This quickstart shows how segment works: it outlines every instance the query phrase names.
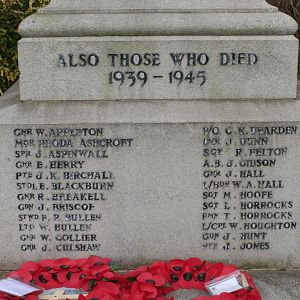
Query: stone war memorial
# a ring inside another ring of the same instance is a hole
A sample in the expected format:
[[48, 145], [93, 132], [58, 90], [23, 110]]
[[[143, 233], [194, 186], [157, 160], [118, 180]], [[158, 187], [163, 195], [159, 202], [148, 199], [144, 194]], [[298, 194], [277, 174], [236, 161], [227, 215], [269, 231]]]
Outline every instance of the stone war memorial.
[[[298, 40], [294, 36], [298, 26], [294, 20], [261, 0], [166, 0], [162, 1], [128, 0], [53, 0], [46, 8], [24, 20], [20, 26], [19, 56], [20, 80], [0, 100], [0, 199], [1, 203], [0, 270], [14, 270], [25, 261], [69, 257], [73, 259], [93, 255], [111, 258], [124, 269], [158, 260], [197, 257], [214, 262], [220, 261], [236, 264], [241, 268], [265, 270], [252, 272], [265, 300], [300, 299], [299, 276], [295, 269], [300, 268], [300, 103], [297, 95]], [[182, 299], [193, 298], [187, 294]]]

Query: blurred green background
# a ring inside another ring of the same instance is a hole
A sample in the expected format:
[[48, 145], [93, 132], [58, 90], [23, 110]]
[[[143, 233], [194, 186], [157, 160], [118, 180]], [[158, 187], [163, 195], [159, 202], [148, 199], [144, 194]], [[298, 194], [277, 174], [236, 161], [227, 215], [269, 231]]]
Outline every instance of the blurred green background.
[[[19, 78], [19, 74], [17, 56], [17, 42], [20, 37], [17, 31], [19, 23], [26, 17], [34, 12], [39, 8], [44, 6], [50, 2], [50, 0], [0, 0], [0, 96]], [[267, 2], [278, 7], [282, 11], [292, 16], [298, 23], [300, 26], [300, 0], [267, 0]], [[300, 31], [298, 31], [297, 36], [299, 39], [300, 35]]]
[[50, 2], [50, 0], [0, 0], [0, 96], [9, 87], [19, 78], [18, 62], [17, 57], [17, 42], [20, 38], [20, 37], [17, 31], [19, 25], [21, 21], [29, 15], [35, 12], [38, 8], [42, 7]]

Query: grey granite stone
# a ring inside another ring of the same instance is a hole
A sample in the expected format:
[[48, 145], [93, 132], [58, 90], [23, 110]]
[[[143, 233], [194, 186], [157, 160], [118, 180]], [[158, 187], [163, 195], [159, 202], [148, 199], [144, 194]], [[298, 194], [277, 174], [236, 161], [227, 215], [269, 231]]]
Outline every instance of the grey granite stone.
[[296, 22], [290, 17], [280, 12], [262, 0], [250, 1], [243, 0], [229, 1], [224, 0], [216, 1], [201, 0], [185, 1], [104, 1], [54, 1], [42, 11], [25, 19], [18, 29], [23, 37], [19, 44], [19, 62], [21, 73], [20, 85], [22, 101], [55, 100], [92, 100], [207, 99], [287, 99], [296, 97], [298, 42], [293, 36], [297, 28]]
[[[245, 100], [238, 105], [235, 100], [206, 101], [190, 100], [183, 100], [169, 101], [160, 100], [136, 101], [132, 100], [120, 101], [57, 101], [53, 102], [43, 101], [20, 102], [19, 83], [16, 83], [4, 96], [0, 97], [0, 104], [3, 98], [5, 101], [10, 101], [15, 104], [5, 108], [0, 115], [0, 124], [4, 125], [13, 124], [21, 124], [25, 122], [29, 124], [71, 124], [75, 120], [79, 123], [92, 122], [90, 123], [119, 124], [138, 124], [149, 123], [158, 124], [165, 123], [169, 124], [177, 123], [181, 124], [186, 123], [215, 122], [272, 122], [276, 116], [276, 121], [280, 122], [289, 121], [287, 122], [299, 121], [300, 102], [298, 97], [296, 100], [263, 100], [257, 99], [249, 100]], [[300, 92], [300, 85], [298, 81], [298, 96]]]
[[16, 83], [11, 86], [5, 94], [1, 97], [0, 106], [1, 107], [12, 106], [10, 105], [17, 104], [19, 101], [20, 94], [19, 89], [19, 82], [17, 81]]
[[295, 300], [300, 299], [300, 271], [293, 271], [289, 272], [285, 271], [274, 271], [267, 270], [263, 271], [254, 271], [250, 272], [254, 279], [255, 284], [261, 292], [262, 296], [262, 299], [267, 300]]
[[42, 14], [36, 14], [23, 21], [20, 27], [20, 31], [23, 37], [41, 37], [50, 36], [54, 37], [63, 36], [80, 36], [127, 35], [131, 36], [142, 35], [206, 35], [292, 35], [297, 29], [297, 24], [293, 19], [277, 11], [277, 9], [267, 4], [264, 0], [248, 1], [243, 0], [235, 1], [228, 1], [224, 0], [218, 1], [201, 0], [185, 1], [125, 1], [115, 0], [113, 1], [53, 1], [46, 9], [42, 10]]
[[38, 14], [30, 16], [21, 23], [19, 30], [23, 37], [60, 37], [93, 36], [151, 36], [155, 35], [164, 36], [180, 35], [189, 36], [208, 36], [212, 35], [217, 36], [224, 36], [228, 35], [232, 36], [281, 35], [290, 35], [295, 33], [298, 27], [295, 21], [291, 18], [283, 14], [267, 13], [263, 14], [255, 13], [218, 13], [190, 13], [188, 18], [182, 13], [149, 13], [146, 15], [136, 13], [128, 14], [45, 14]]
[[163, 1], [149, 0], [127, 0], [126, 2], [118, 0], [113, 0], [109, 1], [105, 0], [86, 0], [84, 3], [80, 0], [52, 0], [50, 5], [47, 8], [43, 9], [43, 12], [69, 10], [73, 11], [98, 10], [103, 10], [107, 11], [116, 10], [126, 11], [131, 10], [146, 11], [150, 10], [159, 12], [164, 11], [171, 11], [175, 10], [192, 12], [190, 11], [202, 11], [206, 12], [217, 11], [233, 11], [272, 12], [277, 11], [277, 9], [269, 5], [263, 0], [252, 0], [250, 4], [248, 0], [236, 0], [232, 1], [222, 0], [213, 1], [207, 0], [167, 0]]
[[194, 290], [180, 290], [175, 292], [174, 292], [169, 295], [172, 296], [176, 299], [174, 300], [188, 300], [201, 296], [208, 296], [209, 294], [205, 292]]
[[[1, 269], [10, 269], [27, 259], [55, 258], [63, 256], [78, 257], [93, 254], [111, 257], [121, 265], [145, 263], [158, 259], [184, 258], [194, 256], [213, 261], [221, 260], [241, 266], [291, 268], [300, 266], [299, 251], [300, 242], [298, 225], [300, 213], [298, 171], [300, 167], [299, 148], [300, 100], [272, 101], [244, 101], [240, 106], [234, 101], [165, 101], [84, 102], [33, 102], [19, 103], [1, 108], [0, 112], [1, 164], [0, 183], [1, 219], [4, 225], [0, 233]], [[88, 172], [99, 172], [98, 180], [86, 178]], [[90, 190], [88, 186], [89, 181], [102, 185]], [[16, 98], [12, 90], [12, 95], [5, 95], [6, 102]], [[86, 206], [71, 207], [67, 205], [80, 203]], [[233, 186], [235, 181], [242, 181], [241, 187]]]
[[[2, 229], [0, 233], [0, 269], [11, 269], [24, 261], [67, 256], [73, 258], [91, 255], [108, 256], [121, 266], [126, 267], [159, 259], [199, 257], [212, 261], [234, 263], [246, 268], [271, 268], [290, 269], [300, 267], [299, 247], [300, 187], [298, 178], [300, 166], [300, 99], [296, 99], [298, 41], [292, 36], [297, 28], [295, 22], [261, 0], [213, 1], [63, 1], [54, 0], [49, 7], [26, 19], [19, 28], [23, 38], [19, 43], [20, 87], [20, 100], [15, 87], [0, 99], [0, 193]], [[263, 276], [256, 278], [265, 298], [274, 297], [270, 281]], [[297, 292], [288, 294], [282, 289], [281, 297], [298, 297]], [[181, 291], [177, 295], [178, 299], [193, 297]], [[186, 61], [177, 63], [182, 54]]]
[[[19, 63], [21, 74], [20, 84], [22, 101], [91, 100], [143, 100], [160, 99], [164, 100], [193, 99], [283, 99], [296, 97], [297, 73], [298, 42], [294, 37], [282, 36], [257, 36], [255, 37], [103, 37], [69, 38], [27, 38], [20, 41], [19, 46]], [[91, 57], [91, 65], [80, 66], [84, 62], [79, 58], [83, 53], [86, 61]], [[177, 63], [178, 56], [182, 59], [182, 63]], [[147, 81], [139, 80], [147, 77]]]

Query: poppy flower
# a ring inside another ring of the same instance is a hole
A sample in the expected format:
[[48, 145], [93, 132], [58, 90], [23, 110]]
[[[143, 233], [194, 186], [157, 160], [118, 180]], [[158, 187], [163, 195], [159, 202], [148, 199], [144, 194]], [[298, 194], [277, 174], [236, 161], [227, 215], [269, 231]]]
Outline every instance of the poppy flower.
[[[111, 277], [111, 268], [107, 265], [100, 265], [89, 269], [89, 271], [85, 269], [84, 267], [83, 272], [86, 272], [87, 275], [92, 277], [92, 279], [96, 279], [101, 280], [105, 277], [106, 278]], [[104, 276], [107, 274], [107, 277]]]
[[165, 278], [159, 275], [152, 275], [152, 273], [148, 272], [143, 272], [145, 273], [141, 273], [137, 278], [137, 282], [142, 283], [147, 283], [152, 285], [158, 287], [164, 286], [166, 282]]
[[99, 281], [103, 279], [103, 278], [108, 279], [112, 279], [114, 278], [114, 274], [112, 273], [111, 269], [108, 265], [103, 263], [110, 261], [107, 259], [101, 259], [95, 256], [91, 257], [90, 261], [85, 265], [81, 268], [81, 271], [76, 273], [72, 273], [69, 278], [69, 282], [67, 283], [68, 287], [72, 287], [81, 288], [85, 290], [89, 290], [91, 281]]
[[91, 268], [103, 265], [108, 265], [111, 261], [111, 259], [107, 258], [101, 258], [97, 256], [90, 256], [87, 260], [87, 265]]
[[165, 286], [163, 287], [159, 287], [161, 288], [157, 289], [158, 296], [161, 297], [167, 296], [169, 294], [175, 291], [173, 287], [169, 286]]
[[45, 289], [49, 289], [58, 288], [62, 286], [61, 283], [58, 282], [56, 276], [57, 276], [56, 273], [53, 273], [53, 274], [43, 271], [44, 272], [37, 273], [34, 275], [33, 280], [38, 286], [43, 288]]
[[223, 268], [221, 272], [220, 276], [226, 275], [234, 272], [238, 270], [238, 268], [234, 265], [227, 264], [229, 265], [223, 265]]
[[169, 272], [165, 262], [161, 261], [158, 261], [156, 262], [150, 266], [148, 270], [151, 274], [155, 275], [159, 275], [165, 279], [165, 281], [170, 282], [171, 278], [170, 276], [170, 272]]
[[73, 264], [74, 264], [74, 260], [72, 260], [68, 258], [59, 258], [61, 259], [53, 260], [48, 259], [42, 260], [39, 263], [39, 264], [44, 270], [50, 273], [55, 273], [59, 271], [69, 269], [70, 265]]
[[[139, 267], [132, 271], [125, 273], [117, 273], [112, 271], [109, 265], [111, 260], [107, 258], [101, 258], [97, 256], [91, 256], [87, 259], [82, 259], [72, 260], [68, 258], [64, 258], [56, 260], [43, 260], [39, 263], [31, 262], [24, 263], [19, 270], [8, 274], [14, 278], [21, 278], [23, 282], [33, 282], [46, 289], [61, 287], [82, 288], [86, 291], [90, 291], [88, 295], [80, 295], [78, 300], [168, 300], [174, 300], [174, 298], [168, 298], [168, 294], [175, 290], [182, 289], [193, 289], [206, 290], [205, 283], [223, 275], [229, 274], [237, 270], [237, 267], [233, 265], [225, 265], [221, 263], [211, 264], [196, 258], [192, 258], [185, 260], [175, 259], [168, 262], [158, 261], [152, 264], [149, 268], [146, 266]], [[201, 296], [193, 300], [261, 300], [261, 297], [249, 274], [242, 272], [247, 278], [250, 288], [241, 290], [231, 293], [223, 293], [217, 296], [207, 297]], [[20, 300], [20, 298], [8, 295], [0, 292], [0, 300]], [[23, 300], [37, 300], [37, 293], [26, 296]]]
[[99, 282], [93, 290], [86, 296], [81, 295], [78, 299], [79, 300], [95, 300], [99, 299], [104, 300], [102, 299], [111, 300], [118, 299], [118, 295], [120, 291], [120, 290], [119, 286], [113, 283], [109, 282]]
[[128, 285], [129, 283], [131, 286], [131, 283], [136, 281], [137, 276], [145, 272], [147, 272], [148, 268], [147, 266], [141, 266], [133, 270], [122, 274], [120, 273], [114, 273], [114, 276], [109, 279], [111, 280], [115, 280], [122, 284], [124, 284], [124, 287]]
[[210, 281], [218, 277], [220, 277], [224, 268], [224, 264], [220, 263], [215, 263], [217, 264], [206, 264], [204, 270], [205, 268], [206, 277], [205, 282]]
[[132, 271], [128, 272], [124, 274], [125, 277], [130, 278], [136, 277], [142, 273], [147, 271], [148, 269], [148, 267], [146, 266], [141, 266]]
[[39, 264], [31, 261], [29, 261], [24, 263], [20, 266], [19, 270], [12, 272], [6, 276], [11, 278], [20, 279], [22, 282], [27, 283], [31, 283], [33, 279], [34, 274], [38, 272], [39, 272]]
[[68, 258], [60, 258], [62, 259], [52, 260], [43, 260], [39, 262], [39, 265], [46, 271], [50, 273], [54, 273], [67, 271], [76, 272], [80, 271], [85, 264], [87, 264], [87, 259], [82, 259], [72, 260]]
[[25, 296], [24, 300], [38, 300], [38, 299], [37, 295], [33, 294]]
[[[42, 260], [39, 264], [42, 269], [52, 275], [53, 280], [58, 282], [59, 286], [72, 287], [81, 288], [82, 286], [77, 283], [71, 282], [72, 277], [74, 282], [74, 274], [79, 274], [77, 279], [81, 279], [87, 275], [81, 271], [86, 267], [88, 263], [88, 259], [82, 259], [72, 260], [68, 258], [63, 258], [56, 260]], [[50, 280], [50, 285], [53, 286], [52, 280]], [[46, 280], [49, 281], [49, 279]]]
[[169, 270], [171, 279], [170, 283], [175, 290], [182, 289], [199, 289], [204, 290], [204, 281], [201, 276], [198, 275], [204, 274], [205, 270], [204, 266], [205, 262], [195, 258], [192, 258], [187, 260], [183, 260], [177, 259], [169, 261], [166, 265]]
[[200, 259], [196, 258], [190, 258], [186, 260], [186, 264], [190, 266], [191, 267], [192, 267], [193, 272], [198, 272], [202, 270], [206, 263], [206, 261], [201, 261]]
[[172, 286], [174, 290], [180, 289], [180, 287], [178, 283], [179, 280], [183, 271], [184, 265], [185, 265], [185, 261], [180, 259], [173, 259], [175, 260], [171, 260], [165, 263], [165, 266], [169, 274], [169, 282]]
[[[0, 299], [3, 300], [19, 300], [22, 298], [15, 296], [9, 295], [3, 292], [0, 292]], [[38, 300], [37, 295], [41, 293], [41, 291], [37, 292], [27, 295], [23, 298], [21, 299], [26, 300]]]
[[173, 259], [175, 260], [170, 260], [170, 261], [166, 263], [166, 266], [169, 272], [172, 272], [176, 274], [181, 274], [183, 268], [186, 263], [184, 260], [178, 259]]
[[136, 295], [143, 295], [144, 299], [151, 299], [156, 298], [157, 294], [157, 290], [156, 287], [151, 284], [147, 283], [144, 283], [134, 282], [131, 287], [131, 292], [133, 296]]
[[175, 282], [175, 288], [176, 290], [181, 289], [203, 289], [204, 287], [204, 283], [198, 280], [197, 276], [196, 278], [196, 273], [194, 272], [192, 267], [189, 265], [185, 265], [181, 273], [177, 282]]
[[120, 292], [120, 288], [117, 284], [109, 282], [98, 282], [94, 289], [96, 292], [96, 290], [100, 290], [107, 294], [116, 295]]
[[4, 292], [0, 292], [0, 299], [3, 300], [19, 300], [19, 297], [12, 296], [5, 293]]
[[75, 288], [81, 289], [80, 288], [86, 291], [88, 291], [90, 288], [90, 282], [91, 280], [89, 279], [87, 274], [84, 273], [86, 272], [80, 271], [82, 272], [72, 273], [68, 282], [66, 282], [66, 287], [70, 287]]

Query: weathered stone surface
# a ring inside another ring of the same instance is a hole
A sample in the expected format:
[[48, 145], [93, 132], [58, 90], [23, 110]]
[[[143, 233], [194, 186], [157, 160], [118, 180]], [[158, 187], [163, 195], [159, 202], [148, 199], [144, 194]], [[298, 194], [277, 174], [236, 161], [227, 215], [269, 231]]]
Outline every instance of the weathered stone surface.
[[[10, 269], [24, 260], [66, 256], [77, 257], [92, 254], [111, 257], [122, 265], [179, 257], [199, 256], [212, 261], [219, 260], [236, 263], [241, 266], [299, 267], [299, 193], [298, 172], [300, 165], [298, 152], [300, 141], [299, 130], [300, 100], [292, 101], [245, 101], [241, 106], [232, 101], [217, 102], [199, 101], [99, 102], [52, 102], [22, 103], [2, 108], [0, 112], [1, 166], [3, 171], [0, 175], [1, 217], [3, 223], [8, 224], [0, 232], [1, 269]], [[95, 184], [91, 190], [89, 184]]]
[[[0, 124], [13, 124], [17, 122], [28, 122], [32, 124], [68, 124], [73, 123], [75, 119], [80, 123], [86, 122], [88, 117], [88, 121], [94, 123], [115, 123], [119, 124], [126, 123], [181, 123], [218, 122], [270, 122], [274, 121], [275, 115], [278, 122], [285, 121], [298, 121], [300, 106], [299, 100], [281, 100], [259, 101], [255, 99], [253, 100], [245, 100], [239, 106], [235, 100], [216, 101], [212, 102], [206, 101], [188, 100], [166, 101], [160, 100], [138, 101], [118, 101], [114, 102], [108, 101], [89, 101], [67, 102], [63, 101], [49, 102], [45, 101], [35, 102], [22, 102], [15, 106], [8, 107], [2, 115], [1, 113]], [[0, 104], [3, 98], [7, 101], [19, 102], [20, 98], [17, 86], [13, 86], [1, 99]], [[300, 88], [300, 84], [298, 84], [298, 95]]]
[[9, 88], [7, 92], [1, 97], [0, 106], [1, 107], [11, 106], [11, 105], [19, 103], [20, 94], [19, 89], [19, 82], [18, 82], [13, 85], [13, 86]]
[[293, 19], [281, 13], [275, 8], [269, 5], [264, 0], [250, 1], [210, 1], [206, 0], [182, 1], [124, 1], [116, 0], [114, 1], [53, 1], [47, 8], [42, 10], [42, 14], [36, 14], [26, 19], [20, 26], [20, 31], [23, 37], [43, 37], [47, 36], [58, 37], [78, 36], [127, 35], [131, 36], [144, 35], [205, 35], [291, 35], [297, 30], [297, 24]]
[[111, 14], [76, 14], [63, 14], [33, 15], [27, 18], [21, 25], [19, 30], [23, 37], [41, 37], [48, 36], [52, 37], [101, 36], [147, 36], [158, 35], [162, 36], [179, 35], [191, 36], [195, 35], [206, 36], [212, 35], [221, 36], [228, 35], [232, 36], [281, 35], [293, 35], [297, 29], [297, 25], [295, 21], [286, 15], [282, 14], [267, 13], [263, 14], [255, 13], [222, 13], [218, 12], [209, 14], [201, 13], [190, 13], [188, 18], [182, 13], [148, 13], [146, 16], [142, 14]]
[[[211, 99], [284, 99], [296, 97], [296, 63], [298, 52], [298, 42], [293, 36], [297, 28], [296, 22], [290, 17], [282, 13], [262, 0], [250, 1], [212, 1], [204, 0], [182, 1], [115, 1], [54, 1], [39, 13], [31, 16], [21, 23], [19, 30], [23, 38], [20, 43], [19, 50], [21, 77], [21, 100], [88, 100]], [[185, 53], [183, 63], [177, 63], [171, 58]]]
[[148, 11], [148, 10], [161, 12], [162, 11], [171, 11], [175, 10], [192, 12], [193, 11], [204, 11], [202, 12], [221, 11], [225, 12], [232, 11], [241, 11], [270, 12], [276, 12], [277, 9], [269, 5], [264, 0], [254, 0], [250, 2], [246, 0], [233, 0], [235, 1], [221, 0], [214, 1], [206, 0], [167, 0], [159, 2], [155, 0], [130, 0], [125, 2], [118, 0], [106, 1], [108, 0], [86, 0], [84, 3], [79, 0], [52, 0], [49, 6], [42, 11], [44, 12], [69, 10], [73, 11], [75, 10], [80, 11], [93, 10], [91, 11], [100, 10], [107, 10], [105, 11], [118, 10], [125, 11], [131, 10]]
[[209, 294], [205, 292], [196, 290], [180, 290], [175, 292], [174, 292], [169, 295], [172, 296], [176, 299], [174, 300], [188, 300], [201, 296], [208, 296]]
[[[295, 22], [261, 0], [219, 1], [102, 1], [54, 0], [49, 7], [26, 19], [19, 28], [24, 38], [19, 43], [21, 78], [21, 103], [14, 88], [0, 100], [0, 184], [1, 220], [5, 225], [0, 232], [0, 269], [12, 269], [23, 261], [67, 256], [73, 258], [91, 255], [108, 256], [120, 265], [126, 267], [159, 259], [199, 257], [212, 261], [221, 261], [237, 264], [241, 267], [300, 268], [299, 245], [300, 188], [298, 177], [300, 166], [300, 100], [286, 100], [296, 98], [298, 41], [292, 36], [297, 28]], [[274, 298], [273, 291], [258, 278], [266, 299]], [[191, 297], [179, 291], [177, 299]], [[286, 297], [284, 289], [279, 295]]]
[[298, 42], [294, 37], [271, 37], [264, 36], [260, 37], [150, 37], [132, 37], [50, 38], [29, 38], [21, 40], [19, 44], [19, 62], [21, 73], [21, 100], [107, 100], [192, 99], [279, 99], [296, 98], [296, 85]]
[[295, 300], [300, 298], [300, 274], [299, 270], [290, 272], [282, 271], [283, 272], [266, 270], [264, 271], [252, 271], [251, 274], [253, 276], [255, 283], [261, 292], [262, 296], [262, 299], [271, 300], [280, 300], [284, 299], [289, 300]]

